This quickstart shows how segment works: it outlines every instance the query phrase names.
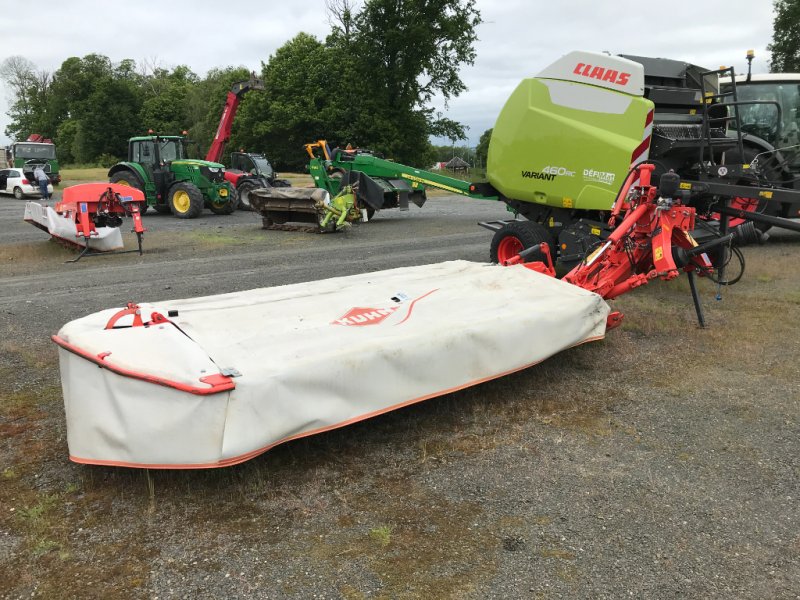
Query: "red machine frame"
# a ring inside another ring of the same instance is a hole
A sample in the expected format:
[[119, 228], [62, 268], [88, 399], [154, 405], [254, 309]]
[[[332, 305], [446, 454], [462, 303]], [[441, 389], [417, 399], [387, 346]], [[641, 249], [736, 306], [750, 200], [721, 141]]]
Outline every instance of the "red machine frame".
[[[631, 170], [613, 206], [609, 224], [613, 227], [622, 214], [623, 219], [601, 246], [586, 256], [583, 261], [564, 276], [563, 281], [594, 292], [606, 299], [613, 299], [655, 279], [672, 280], [683, 271], [687, 272], [700, 325], [705, 325], [694, 276], [710, 274], [715, 270], [706, 252], [723, 245], [730, 244], [733, 234], [722, 236], [700, 246], [695, 241], [689, 232], [694, 229], [695, 208], [682, 204], [679, 194], [680, 178], [672, 172], [662, 176], [660, 188], [650, 184], [655, 165], [644, 163]], [[555, 273], [549, 247], [544, 243], [524, 251], [504, 264], [522, 264], [529, 268], [555, 277]], [[619, 312], [609, 315], [609, 328], [619, 325], [623, 316]], [[545, 261], [525, 262], [537, 252], [545, 254]]]
[[[74, 259], [67, 262], [76, 262], [86, 256], [91, 256], [131, 252], [142, 254], [142, 242], [145, 229], [142, 222], [140, 207], [145, 201], [144, 193], [140, 190], [126, 185], [103, 183], [90, 183], [64, 188], [62, 200], [56, 203], [54, 210], [64, 217], [73, 221], [76, 227], [76, 238], [82, 237], [86, 243], [84, 250]], [[118, 252], [107, 252], [91, 253], [88, 240], [98, 235], [97, 226], [119, 227], [122, 217], [127, 215], [133, 218], [133, 231], [137, 236], [138, 250]]]

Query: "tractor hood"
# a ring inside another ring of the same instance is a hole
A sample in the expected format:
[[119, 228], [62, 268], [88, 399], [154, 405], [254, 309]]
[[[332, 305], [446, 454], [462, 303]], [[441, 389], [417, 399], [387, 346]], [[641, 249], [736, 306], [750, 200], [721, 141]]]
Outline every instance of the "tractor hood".
[[223, 164], [214, 162], [197, 159], [180, 159], [172, 161], [171, 165], [183, 165], [188, 166], [207, 167], [213, 169], [225, 169]]

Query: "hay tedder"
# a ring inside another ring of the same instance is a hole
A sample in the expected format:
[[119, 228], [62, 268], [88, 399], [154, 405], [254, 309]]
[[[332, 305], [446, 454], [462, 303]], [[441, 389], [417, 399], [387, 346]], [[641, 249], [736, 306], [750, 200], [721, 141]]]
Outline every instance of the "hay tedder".
[[[285, 441], [319, 433], [524, 369], [572, 346], [601, 338], [623, 319], [606, 302], [655, 280], [671, 280], [686, 272], [701, 327], [705, 320], [694, 280], [701, 275], [724, 283], [730, 244], [743, 233], [730, 225], [730, 213], [746, 219], [764, 214], [760, 207], [776, 198], [793, 206], [797, 197], [757, 183], [758, 167], [719, 162], [731, 142], [707, 131], [698, 147], [695, 114], [684, 114], [686, 127], [661, 127], [662, 143], [673, 148], [656, 161], [646, 157], [659, 124], [645, 90], [643, 64], [617, 57], [572, 53], [519, 87], [500, 115], [490, 147], [489, 180], [484, 185], [430, 178], [428, 173], [400, 166], [397, 177], [422, 185], [446, 185], [467, 195], [501, 200], [525, 219], [495, 224], [495, 264], [455, 261], [199, 298], [140, 303], [102, 311], [68, 323], [53, 338], [59, 349], [70, 458], [81, 463], [151, 468], [211, 468], [241, 463]], [[350, 194], [348, 211], [361, 212], [364, 173], [353, 170], [337, 194]], [[330, 192], [325, 191], [319, 210], [328, 211]], [[692, 159], [688, 148], [703, 148], [702, 158]], [[292, 217], [290, 204], [278, 220]], [[544, 144], [531, 147], [530, 135]], [[735, 198], [754, 199], [734, 206]], [[699, 227], [701, 211], [708, 227]], [[704, 113], [699, 127], [711, 122]]]

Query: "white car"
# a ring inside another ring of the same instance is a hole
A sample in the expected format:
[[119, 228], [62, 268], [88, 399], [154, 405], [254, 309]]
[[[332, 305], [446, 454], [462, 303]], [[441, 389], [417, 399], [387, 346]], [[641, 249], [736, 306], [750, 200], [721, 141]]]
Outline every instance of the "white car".
[[[20, 168], [0, 169], [0, 193], [7, 194], [13, 194], [15, 198], [21, 199], [27, 196], [41, 196], [39, 185], [34, 179], [28, 179]], [[51, 182], [48, 186], [48, 192], [52, 197], [53, 191], [53, 187]]]

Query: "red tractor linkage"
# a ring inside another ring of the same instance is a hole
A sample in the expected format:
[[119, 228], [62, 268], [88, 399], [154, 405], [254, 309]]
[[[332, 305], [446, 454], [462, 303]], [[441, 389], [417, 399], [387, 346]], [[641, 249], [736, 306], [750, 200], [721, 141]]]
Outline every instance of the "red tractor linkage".
[[[688, 274], [692, 295], [700, 326], [706, 326], [696, 286], [695, 274], [708, 275], [715, 271], [707, 252], [730, 243], [733, 234], [723, 235], [699, 246], [691, 235], [695, 222], [695, 208], [683, 204], [679, 194], [680, 177], [672, 172], [662, 175], [659, 187], [651, 185], [651, 175], [656, 166], [645, 163], [637, 166], [629, 173], [613, 206], [609, 223], [613, 228], [622, 214], [622, 219], [608, 238], [579, 264], [563, 277], [563, 281], [596, 293], [606, 299], [613, 299], [655, 279], [672, 280], [684, 271]], [[525, 267], [555, 277], [555, 270], [548, 245], [543, 243], [526, 250], [503, 264], [508, 265], [523, 263]], [[623, 317], [618, 311], [609, 316], [608, 328], [616, 327]], [[545, 261], [525, 262], [538, 253], [544, 254]]]

